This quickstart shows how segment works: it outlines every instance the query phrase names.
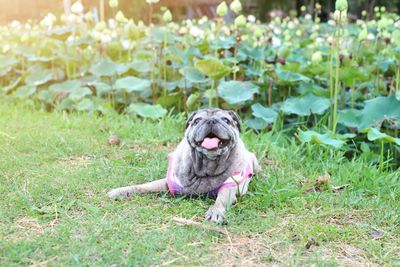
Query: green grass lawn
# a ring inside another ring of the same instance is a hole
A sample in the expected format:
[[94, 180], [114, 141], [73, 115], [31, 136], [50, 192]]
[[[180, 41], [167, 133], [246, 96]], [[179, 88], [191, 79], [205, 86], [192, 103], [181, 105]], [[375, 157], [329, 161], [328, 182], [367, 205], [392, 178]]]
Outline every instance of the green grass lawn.
[[[145, 265], [304, 265], [400, 265], [400, 187], [399, 172], [381, 174], [375, 167], [358, 160], [350, 161], [340, 152], [327, 153], [326, 149], [312, 146], [310, 156], [305, 148], [289, 142], [285, 145], [278, 136], [266, 133], [257, 135], [249, 131], [241, 135], [250, 150], [255, 151], [264, 170], [252, 181], [249, 192], [228, 212], [226, 225], [217, 226], [228, 231], [225, 235], [209, 229], [214, 224], [202, 221], [204, 214], [214, 200], [203, 197], [187, 199], [163, 194], [134, 196], [128, 201], [112, 202], [105, 194], [111, 188], [149, 181], [163, 177], [167, 168], [167, 155], [182, 138], [184, 120], [183, 116], [169, 117], [159, 122], [145, 121], [122, 115], [111, 114], [101, 117], [85, 114], [49, 113], [32, 108], [28, 105], [2, 99], [0, 106], [0, 265], [70, 265], [74, 266]], [[304, 194], [304, 189], [326, 170], [330, 175], [330, 189]], [[201, 226], [181, 226], [171, 219], [175, 216], [200, 222]], [[122, 142], [120, 147], [108, 146], [107, 139], [111, 132], [117, 134]], [[345, 189], [337, 192], [331, 188], [348, 184]]]

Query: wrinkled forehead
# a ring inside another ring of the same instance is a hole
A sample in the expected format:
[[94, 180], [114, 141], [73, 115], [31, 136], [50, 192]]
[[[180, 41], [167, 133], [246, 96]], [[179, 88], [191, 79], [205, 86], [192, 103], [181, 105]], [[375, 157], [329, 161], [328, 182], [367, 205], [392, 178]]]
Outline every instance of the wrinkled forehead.
[[229, 113], [226, 111], [219, 109], [205, 109], [198, 111], [194, 119], [199, 118], [204, 118], [213, 117], [220, 118], [224, 117], [229, 116]]

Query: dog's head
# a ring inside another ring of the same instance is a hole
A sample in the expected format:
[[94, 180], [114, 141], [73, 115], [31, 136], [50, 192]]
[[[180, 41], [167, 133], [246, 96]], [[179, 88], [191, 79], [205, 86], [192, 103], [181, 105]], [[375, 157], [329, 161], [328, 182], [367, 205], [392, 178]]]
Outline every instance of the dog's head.
[[223, 110], [215, 108], [216, 109], [205, 109], [197, 111], [191, 114], [186, 122], [185, 128], [186, 126], [185, 136], [191, 147], [211, 159], [229, 152], [233, 148], [236, 146], [241, 128], [239, 116], [233, 111]]

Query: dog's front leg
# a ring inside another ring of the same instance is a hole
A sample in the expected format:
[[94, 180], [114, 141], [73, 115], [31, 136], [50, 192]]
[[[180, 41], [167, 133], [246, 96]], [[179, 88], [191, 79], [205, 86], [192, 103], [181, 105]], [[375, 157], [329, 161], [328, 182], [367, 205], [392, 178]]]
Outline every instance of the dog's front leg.
[[155, 193], [156, 192], [164, 192], [168, 191], [168, 187], [166, 179], [162, 179], [154, 181], [148, 183], [137, 185], [122, 187], [114, 189], [113, 189], [107, 193], [110, 198], [113, 199], [120, 199], [124, 198], [129, 197], [133, 194]]
[[221, 223], [223, 222], [225, 213], [228, 207], [229, 207], [236, 202], [236, 198], [237, 188], [235, 187], [231, 187], [229, 188], [222, 188], [218, 193], [216, 201], [208, 210], [205, 215], [205, 218], [216, 223]]

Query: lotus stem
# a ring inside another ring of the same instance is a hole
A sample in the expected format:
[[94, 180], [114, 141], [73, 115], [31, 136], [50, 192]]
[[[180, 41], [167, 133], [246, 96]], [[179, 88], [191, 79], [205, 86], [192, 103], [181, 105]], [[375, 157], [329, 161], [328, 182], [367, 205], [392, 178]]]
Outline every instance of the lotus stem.
[[[335, 40], [336, 58], [335, 80], [334, 95], [333, 119], [333, 132], [336, 132], [337, 120], [338, 99], [339, 85], [340, 62], [340, 55], [339, 50], [340, 42], [341, 26], [341, 22], [339, 18], [337, 33]], [[338, 17], [341, 18], [342, 12], [341, 10]]]
[[396, 92], [400, 90], [399, 86], [400, 84], [400, 59], [398, 59], [397, 69], [396, 76], [396, 84], [395, 86]]
[[379, 169], [381, 173], [383, 172], [384, 158], [384, 142], [385, 141], [381, 140], [381, 147], [380, 160], [380, 164]]

